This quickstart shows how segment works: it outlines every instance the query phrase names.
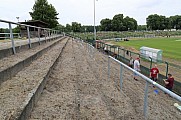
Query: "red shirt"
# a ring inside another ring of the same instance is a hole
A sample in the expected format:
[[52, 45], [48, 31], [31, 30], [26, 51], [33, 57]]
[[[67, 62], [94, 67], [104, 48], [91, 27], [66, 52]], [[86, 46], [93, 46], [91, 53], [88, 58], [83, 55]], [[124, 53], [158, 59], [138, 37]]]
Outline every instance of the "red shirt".
[[172, 88], [174, 83], [174, 78], [172, 77], [170, 78], [169, 78], [165, 81], [169, 82], [166, 86], [166, 88]]
[[153, 68], [149, 71], [151, 72], [151, 77], [152, 77], [156, 78], [158, 73], [159, 73], [159, 70], [157, 68]]

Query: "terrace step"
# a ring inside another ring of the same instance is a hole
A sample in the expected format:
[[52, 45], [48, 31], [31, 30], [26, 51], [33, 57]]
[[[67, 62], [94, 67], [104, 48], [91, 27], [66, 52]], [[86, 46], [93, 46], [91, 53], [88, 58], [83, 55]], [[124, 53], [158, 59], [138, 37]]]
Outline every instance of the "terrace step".
[[38, 46], [33, 48], [16, 54], [17, 55], [13, 55], [3, 58], [4, 59], [0, 59], [0, 84], [5, 81], [12, 78], [15, 75], [21, 70], [25, 67], [31, 64], [31, 62], [35, 60], [39, 57], [49, 49], [55, 45], [63, 39], [65, 38], [63, 37], [61, 38], [60, 38], [50, 42], [47, 42], [46, 44]]
[[47, 77], [49, 76], [51, 69], [55, 66], [56, 62], [60, 56], [61, 53], [67, 43], [68, 39], [69, 38], [66, 38], [61, 41], [57, 43], [56, 44], [56, 45], [52, 47], [45, 53], [40, 57], [34, 61], [28, 66], [26, 67], [9, 80], [6, 81], [1, 84], [0, 91], [0, 120], [13, 119], [13, 120], [18, 119], [25, 120], [28, 115], [32, 109], [33, 106], [36, 102], [43, 89], [43, 88], [46, 83]]
[[[13, 53], [12, 44], [10, 40], [6, 40], [6, 42], [0, 42], [0, 59], [4, 58], [5, 57], [9, 57], [7, 56], [13, 55]], [[51, 41], [62, 37], [62, 35], [57, 35], [55, 36], [46, 38], [45, 40], [45, 38], [41, 38], [39, 42], [39, 39], [37, 38], [31, 39], [31, 48], [33, 48], [39, 46], [41, 44], [47, 43], [47, 41]], [[29, 50], [29, 47], [28, 40], [16, 40], [14, 41], [16, 53], [23, 52], [21, 51]]]

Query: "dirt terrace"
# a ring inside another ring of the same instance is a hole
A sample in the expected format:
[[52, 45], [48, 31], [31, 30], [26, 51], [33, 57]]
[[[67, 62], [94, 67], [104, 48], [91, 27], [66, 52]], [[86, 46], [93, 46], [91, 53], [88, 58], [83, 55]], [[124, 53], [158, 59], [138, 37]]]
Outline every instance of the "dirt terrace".
[[22, 52], [16, 53], [16, 55], [12, 55], [4, 58], [2, 59], [0, 59], [0, 71], [4, 70], [12, 66], [25, 59], [31, 56], [39, 51], [44, 50], [42, 49], [46, 48], [52, 44], [60, 40], [61, 39], [56, 39], [58, 40], [54, 40], [41, 45], [30, 49]]
[[[96, 50], [94, 50], [93, 58], [87, 53], [86, 49], [86, 45], [82, 45], [73, 41], [69, 41], [56, 67], [52, 72], [45, 88], [40, 99], [31, 114], [29, 120], [41, 119], [46, 120], [58, 120], [56, 119], [65, 120], [69, 119], [94, 120], [98, 119], [105, 120], [128, 120], [132, 119], [139, 120], [143, 120], [143, 103], [145, 83], [140, 77], [139, 81], [134, 81], [132, 77], [132, 73], [125, 69], [123, 79], [124, 80], [123, 87], [123, 92], [120, 92], [119, 85], [119, 65], [113, 62], [112, 61], [111, 68], [111, 79], [107, 80], [107, 56], [101, 53]], [[168, 119], [177, 120], [181, 117], [181, 113], [174, 108], [173, 105], [176, 101], [164, 93], [159, 91], [158, 95], [154, 94], [153, 90], [155, 89], [151, 84], [149, 87], [148, 119]]]
[[[0, 120], [13, 120], [18, 118], [16, 117], [18, 117], [30, 98], [32, 94], [31, 93], [37, 88], [44, 78], [52, 64], [53, 64], [60, 53], [68, 38], [67, 38], [63, 40], [58, 44], [53, 47], [36, 60], [32, 62], [30, 66], [26, 67], [21, 71], [16, 74], [13, 78], [6, 81], [1, 84], [0, 89]], [[27, 52], [23, 52], [20, 54], [24, 54]]]

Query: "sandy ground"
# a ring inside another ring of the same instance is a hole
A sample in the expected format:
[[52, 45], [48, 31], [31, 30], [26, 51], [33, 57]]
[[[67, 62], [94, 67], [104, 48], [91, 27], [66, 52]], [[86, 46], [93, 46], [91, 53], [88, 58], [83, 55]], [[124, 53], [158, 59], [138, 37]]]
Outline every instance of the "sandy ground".
[[32, 48], [28, 50], [23, 51], [18, 53], [15, 54], [17, 55], [13, 55], [6, 57], [2, 59], [0, 59], [0, 71], [4, 70], [14, 65], [27, 58], [33, 55], [39, 51], [40, 51], [45, 48], [46, 48], [52, 44], [60, 40], [61, 39], [56, 39], [58, 40], [55, 40], [48, 42], [44, 44], [42, 44], [39, 46]]
[[[12, 47], [12, 43], [11, 40], [3, 40], [3, 42], [0, 42], [0, 50], [10, 48]], [[29, 40], [27, 39], [25, 40], [14, 40], [14, 43], [15, 47], [17, 46], [26, 45], [24, 44], [29, 44]], [[31, 38], [30, 41], [31, 39], [31, 43], [33, 43], [39, 41], [39, 38]], [[45, 40], [45, 38], [40, 38], [40, 42], [41, 41]], [[48, 36], [46, 39], [49, 38]], [[59, 36], [60, 36], [60, 35], [59, 34]]]
[[[45, 88], [36, 106], [32, 112], [29, 120], [72, 120], [76, 119], [87, 120], [131, 120], [131, 119], [140, 120], [144, 119], [143, 114], [144, 92], [145, 85], [145, 81], [140, 78], [139, 77], [139, 81], [134, 81], [133, 77], [131, 72], [124, 68], [123, 83], [123, 89], [124, 90], [120, 91], [119, 84], [119, 64], [112, 62], [111, 65], [111, 76], [108, 80], [107, 71], [107, 56], [101, 53], [94, 49], [92, 56], [89, 55], [86, 50], [86, 44], [85, 46], [78, 43], [69, 41], [56, 67], [52, 72]], [[173, 120], [179, 120], [181, 117], [181, 113], [172, 105], [177, 101], [160, 91], [158, 95], [153, 92], [156, 88], [149, 84], [148, 105], [148, 119], [151, 120], [157, 119], [162, 120], [172, 119]]]
[[29, 93], [33, 92], [33, 89], [36, 89], [42, 80], [43, 80], [51, 65], [53, 64], [60, 53], [68, 38], [67, 38], [63, 40], [58, 44], [53, 47], [44, 54], [38, 59], [32, 62], [30, 66], [26, 67], [21, 71], [16, 74], [13, 78], [4, 82], [0, 85], [0, 120], [5, 120], [9, 118], [13, 120], [17, 116], [18, 116], [26, 104], [26, 100], [27, 100], [31, 99], [29, 98], [31, 94]]

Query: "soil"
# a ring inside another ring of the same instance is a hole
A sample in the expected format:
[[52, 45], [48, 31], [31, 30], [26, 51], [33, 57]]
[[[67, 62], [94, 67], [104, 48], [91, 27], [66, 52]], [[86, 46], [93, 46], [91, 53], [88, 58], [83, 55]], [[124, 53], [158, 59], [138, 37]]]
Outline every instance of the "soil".
[[[12, 46], [11, 40], [2, 40], [4, 41], [0, 41], [0, 50], [5, 49], [13, 47]], [[19, 40], [14, 40], [14, 42], [15, 48], [17, 46], [21, 46], [29, 43], [29, 40], [27, 39], [17, 39]], [[39, 40], [39, 38], [31, 38], [30, 41], [31, 39], [31, 43], [38, 42]], [[40, 42], [41, 41], [45, 40], [45, 38], [40, 38]], [[47, 39], [49, 38], [48, 36]]]
[[0, 59], [0, 71], [4, 70], [12, 66], [25, 59], [33, 55], [39, 51], [40, 51], [45, 48], [46, 48], [52, 44], [60, 40], [59, 38], [58, 40], [54, 40], [46, 43], [45, 44], [41, 44], [41, 45], [30, 49], [22, 52], [16, 53], [16, 55], [12, 55], [4, 58], [2, 59]]
[[[118, 63], [111, 61], [111, 69], [110, 79], [108, 79], [107, 72], [108, 56], [105, 55], [99, 52], [95, 49], [88, 53], [87, 50], [87, 46], [81, 43], [74, 41], [69, 41], [63, 52], [63, 53], [57, 64], [57, 65], [51, 73], [43, 92], [38, 102], [32, 112], [30, 116], [29, 120], [41, 119], [46, 120], [58, 120], [56, 119], [65, 120], [70, 119], [91, 120], [95, 120], [99, 119], [104, 120], [144, 120], [143, 113], [144, 95], [145, 81], [141, 78], [136, 82], [133, 78], [133, 73], [129, 71], [125, 68], [123, 68], [123, 88], [124, 89], [120, 90], [119, 77], [120, 76], [119, 71], [120, 68]], [[172, 105], [177, 101], [160, 91], [159, 91], [158, 95], [154, 93], [155, 88], [151, 85], [149, 85], [148, 104], [148, 120], [156, 119], [163, 120], [167, 119], [178, 120], [181, 118], [181, 113]]]
[[[52, 64], [53, 64], [60, 53], [61, 50], [65, 44], [67, 40], [67, 38], [66, 38], [43, 54], [41, 57], [36, 60], [32, 62], [30, 66], [26, 67], [21, 71], [16, 74], [15, 76], [8, 80], [4, 82], [0, 85], [0, 120], [13, 119], [13, 120], [17, 118], [16, 117], [20, 115], [21, 112], [24, 108], [27, 103], [26, 101], [28, 101], [32, 95], [32, 94], [34, 91], [44, 78]], [[23, 52], [22, 52], [21, 54], [27, 54]]]

